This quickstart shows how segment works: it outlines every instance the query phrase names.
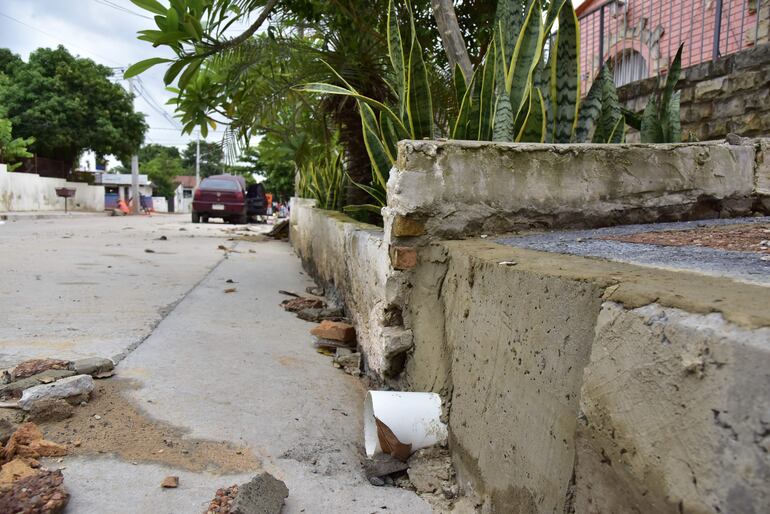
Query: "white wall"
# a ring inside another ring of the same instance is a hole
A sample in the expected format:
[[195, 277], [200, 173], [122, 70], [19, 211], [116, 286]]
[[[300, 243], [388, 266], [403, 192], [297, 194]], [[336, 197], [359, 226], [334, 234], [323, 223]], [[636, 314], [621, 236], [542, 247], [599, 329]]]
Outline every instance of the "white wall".
[[0, 212], [64, 210], [64, 199], [56, 196], [55, 188], [64, 187], [77, 189], [74, 197], [68, 200], [68, 208], [72, 210], [85, 211], [103, 211], [105, 191], [103, 186], [93, 186], [85, 183], [69, 182], [64, 179], [41, 177], [36, 174], [8, 172], [5, 164], [0, 164]]
[[168, 212], [168, 203], [165, 197], [152, 197], [153, 205], [153, 210], [156, 212], [164, 213]]

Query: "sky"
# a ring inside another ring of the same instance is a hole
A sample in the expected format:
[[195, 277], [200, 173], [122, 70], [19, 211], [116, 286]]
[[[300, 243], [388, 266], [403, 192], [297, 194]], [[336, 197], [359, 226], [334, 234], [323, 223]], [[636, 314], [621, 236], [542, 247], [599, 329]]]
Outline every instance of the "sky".
[[[1, 0], [0, 5], [0, 47], [8, 48], [26, 60], [30, 52], [41, 47], [54, 47], [60, 44], [64, 46], [73, 54], [91, 59], [100, 64], [111, 67], [124, 67], [150, 57], [174, 57], [168, 49], [154, 48], [148, 43], [136, 39], [137, 31], [149, 28], [155, 28], [153, 20], [145, 18], [148, 14], [127, 0]], [[150, 127], [145, 138], [145, 143], [155, 143], [182, 148], [196, 137], [182, 135], [177, 120], [169, 120], [173, 114], [173, 108], [164, 104], [172, 95], [166, 91], [162, 79], [165, 69], [164, 65], [159, 65], [140, 75], [139, 79], [144, 98], [138, 97], [135, 101], [135, 110], [146, 114], [146, 120]], [[223, 133], [220, 129], [208, 135], [207, 141], [220, 141]], [[94, 159], [92, 154], [83, 157], [92, 167]], [[110, 167], [119, 163], [111, 158]], [[121, 84], [127, 88], [127, 81], [121, 80]]]

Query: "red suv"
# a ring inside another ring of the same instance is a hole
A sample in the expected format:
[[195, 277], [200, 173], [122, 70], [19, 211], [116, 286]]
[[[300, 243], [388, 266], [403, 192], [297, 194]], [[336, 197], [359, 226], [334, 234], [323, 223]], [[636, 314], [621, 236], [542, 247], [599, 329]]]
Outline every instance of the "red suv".
[[208, 222], [209, 218], [219, 218], [234, 223], [248, 223], [248, 218], [245, 194], [245, 181], [243, 177], [230, 175], [215, 175], [204, 179], [194, 193], [192, 208], [192, 223]]

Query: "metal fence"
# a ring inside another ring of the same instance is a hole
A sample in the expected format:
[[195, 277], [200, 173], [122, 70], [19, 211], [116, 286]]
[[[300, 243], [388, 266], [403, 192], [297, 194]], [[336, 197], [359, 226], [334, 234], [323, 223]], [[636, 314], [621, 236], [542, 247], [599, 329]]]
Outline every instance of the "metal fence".
[[610, 0], [593, 7], [587, 2], [583, 12], [578, 11], [581, 36], [582, 93], [586, 94], [601, 65], [606, 62], [610, 65], [618, 86], [666, 72], [680, 44], [684, 43], [682, 66], [688, 67], [767, 42], [770, 19], [770, 0]]

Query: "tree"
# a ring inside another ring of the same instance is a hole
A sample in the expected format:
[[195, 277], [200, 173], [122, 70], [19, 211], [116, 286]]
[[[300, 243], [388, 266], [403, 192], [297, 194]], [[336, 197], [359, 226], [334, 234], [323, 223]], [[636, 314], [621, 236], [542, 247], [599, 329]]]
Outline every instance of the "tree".
[[[217, 143], [204, 141], [200, 141], [200, 174], [202, 178], [224, 173], [225, 171], [224, 156], [224, 152], [221, 145]], [[194, 174], [196, 159], [196, 142], [188, 142], [187, 146], [182, 153], [182, 163], [184, 167], [190, 170], [191, 174]]]
[[0, 163], [6, 163], [9, 171], [12, 171], [22, 164], [15, 161], [22, 159], [32, 157], [32, 154], [27, 151], [27, 147], [34, 142], [34, 138], [13, 138], [12, 131], [12, 124], [9, 120], [0, 118]]
[[0, 54], [0, 63], [4, 62], [7, 78], [0, 82], [0, 105], [4, 107], [17, 135], [23, 137], [35, 137], [35, 142], [29, 149], [39, 155], [63, 161], [71, 166], [84, 151], [91, 150], [100, 155], [114, 155], [123, 160], [139, 148], [147, 128], [143, 114], [134, 112], [132, 96], [119, 85], [109, 81], [112, 71], [107, 67], [96, 64], [92, 60], [74, 57], [62, 45], [55, 49], [41, 48], [31, 53], [27, 63], [19, 63], [6, 53]]
[[296, 167], [293, 158], [293, 152], [291, 148], [282, 144], [274, 138], [264, 137], [256, 147], [248, 147], [240, 159], [247, 164], [251, 171], [259, 174], [265, 177], [264, 185], [267, 191], [271, 192], [279, 198], [288, 198], [293, 196]]

